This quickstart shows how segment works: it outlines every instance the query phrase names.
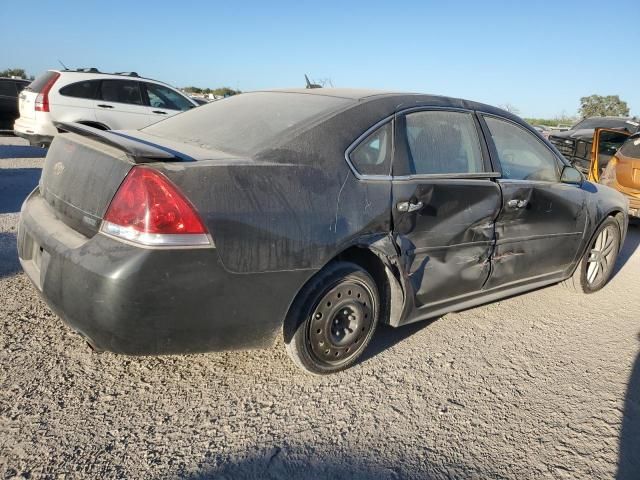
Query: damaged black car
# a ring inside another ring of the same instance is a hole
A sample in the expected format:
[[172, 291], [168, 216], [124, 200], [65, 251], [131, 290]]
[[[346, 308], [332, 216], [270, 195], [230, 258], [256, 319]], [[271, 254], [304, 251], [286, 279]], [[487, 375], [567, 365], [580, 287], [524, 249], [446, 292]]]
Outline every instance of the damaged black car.
[[51, 308], [95, 348], [127, 354], [185, 353], [267, 347], [281, 337], [294, 363], [310, 373], [323, 374], [346, 369], [358, 359], [381, 323], [397, 327], [562, 281], [584, 293], [600, 290], [608, 280], [627, 229], [627, 202], [619, 192], [587, 181], [559, 152], [521, 119], [503, 110], [470, 101], [426, 95], [331, 89], [250, 92], [212, 103], [136, 131], [102, 131], [78, 124], [63, 124], [48, 153], [39, 185], [23, 203], [17, 249], [23, 268]]
[[[585, 118], [573, 126], [570, 130], [549, 134], [549, 140], [564, 156], [571, 164], [585, 174], [588, 172], [591, 161], [593, 141], [593, 136], [596, 128], [602, 128], [618, 130], [625, 136], [640, 131], [640, 120], [634, 118], [606, 116]], [[615, 148], [606, 149], [604, 143], [599, 153], [601, 167], [605, 168], [609, 160], [615, 153]]]

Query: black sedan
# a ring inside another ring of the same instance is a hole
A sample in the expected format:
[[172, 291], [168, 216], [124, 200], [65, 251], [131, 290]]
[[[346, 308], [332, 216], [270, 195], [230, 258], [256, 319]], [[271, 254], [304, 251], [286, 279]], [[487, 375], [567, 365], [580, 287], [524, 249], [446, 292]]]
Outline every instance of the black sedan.
[[23, 203], [17, 247], [23, 268], [53, 310], [97, 348], [128, 354], [181, 353], [267, 347], [281, 336], [294, 363], [311, 373], [332, 373], [352, 365], [370, 341], [378, 324], [404, 325], [562, 281], [586, 294], [600, 289], [608, 280], [627, 229], [627, 203], [619, 192], [587, 181], [546, 141], [520, 118], [502, 110], [465, 100], [425, 95], [330, 89], [251, 92], [215, 102], [136, 131], [100, 131], [80, 124], [63, 124], [48, 153], [39, 186]]

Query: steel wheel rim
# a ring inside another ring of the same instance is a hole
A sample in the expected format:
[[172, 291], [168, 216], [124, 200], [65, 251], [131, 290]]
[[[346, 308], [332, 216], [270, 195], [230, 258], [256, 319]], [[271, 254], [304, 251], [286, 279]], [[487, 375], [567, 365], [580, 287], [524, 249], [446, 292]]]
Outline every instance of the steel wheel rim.
[[591, 286], [598, 285], [605, 280], [613, 267], [617, 253], [617, 245], [618, 241], [616, 227], [612, 225], [609, 225], [601, 231], [596, 238], [591, 248], [587, 262], [586, 269], [586, 281]]
[[363, 348], [374, 324], [375, 314], [372, 294], [366, 285], [355, 280], [351, 280], [339, 284], [330, 289], [317, 304], [312, 313], [307, 332], [307, 338], [311, 353], [316, 360], [322, 363], [333, 366], [345, 363], [359, 354]]

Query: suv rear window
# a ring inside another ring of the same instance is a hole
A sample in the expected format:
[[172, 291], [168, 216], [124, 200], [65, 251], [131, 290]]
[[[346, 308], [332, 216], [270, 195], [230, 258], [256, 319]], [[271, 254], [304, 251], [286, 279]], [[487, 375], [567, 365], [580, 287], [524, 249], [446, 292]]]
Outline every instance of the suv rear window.
[[47, 71], [41, 75], [36, 78], [27, 88], [27, 90], [35, 92], [40, 93], [42, 89], [52, 77], [58, 75], [57, 72], [51, 71]]
[[193, 144], [206, 149], [220, 150], [238, 154], [247, 154], [268, 146], [279, 136], [288, 130], [299, 126], [324, 113], [337, 110], [350, 104], [353, 100], [323, 95], [288, 92], [254, 92], [232, 96], [166, 119], [143, 129], [148, 134]]
[[96, 99], [97, 88], [99, 84], [100, 80], [95, 80], [91, 81], [87, 80], [88, 81], [83, 81], [74, 83], [66, 86], [60, 89], [59, 93], [62, 95], [73, 97], [91, 99]]

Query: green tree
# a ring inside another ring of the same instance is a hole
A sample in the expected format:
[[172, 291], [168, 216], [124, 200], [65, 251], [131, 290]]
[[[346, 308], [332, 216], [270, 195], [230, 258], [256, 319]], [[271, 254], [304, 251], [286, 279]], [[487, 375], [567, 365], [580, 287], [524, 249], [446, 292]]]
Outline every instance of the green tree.
[[17, 77], [25, 79], [29, 79], [24, 69], [18, 68], [10, 68], [0, 72], [0, 77]]
[[196, 93], [200, 94], [204, 92], [203, 91], [201, 88], [193, 86], [189, 86], [191, 87], [185, 87], [183, 90], [186, 92], [192, 93]]
[[239, 90], [235, 90], [228, 87], [222, 87], [211, 90], [207, 93], [211, 93], [216, 96], [221, 96], [225, 97], [235, 95], [241, 93], [241, 91]]
[[602, 95], [592, 95], [580, 99], [581, 106], [579, 111], [582, 118], [597, 116], [629, 116], [629, 108], [626, 102], [621, 100], [618, 95], [600, 96]]

